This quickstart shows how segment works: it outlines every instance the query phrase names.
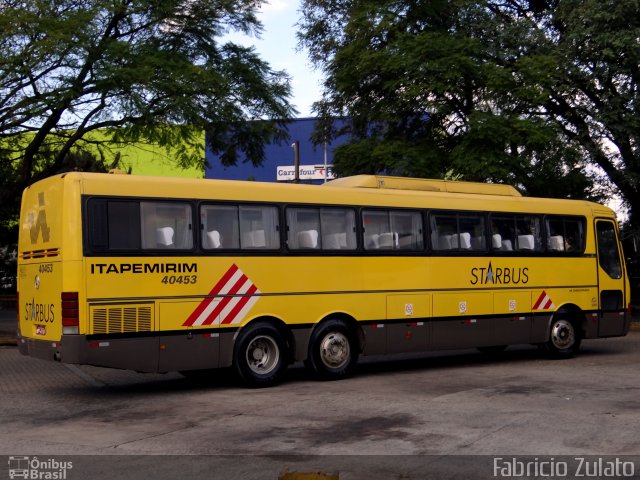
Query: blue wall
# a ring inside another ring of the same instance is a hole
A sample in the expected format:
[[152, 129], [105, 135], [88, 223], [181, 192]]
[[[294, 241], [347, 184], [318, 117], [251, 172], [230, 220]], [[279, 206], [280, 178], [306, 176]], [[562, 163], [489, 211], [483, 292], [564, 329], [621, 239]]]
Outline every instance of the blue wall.
[[[277, 166], [294, 165], [294, 150], [291, 145], [295, 141], [299, 142], [300, 166], [313, 165], [322, 165], [324, 161], [324, 150], [323, 145], [313, 146], [311, 138], [316, 122], [316, 118], [304, 118], [302, 119], [293, 119], [286, 124], [289, 134], [289, 140], [278, 144], [265, 144], [265, 161], [261, 167], [255, 167], [242, 156], [237, 166], [229, 167], [221, 165], [219, 156], [213, 154], [207, 147], [206, 158], [208, 165], [205, 169], [205, 178], [240, 180], [251, 180], [271, 182], [276, 182]], [[347, 140], [348, 136], [341, 136], [331, 142], [327, 146], [327, 164], [333, 164], [333, 150]], [[344, 120], [335, 120], [337, 126], [341, 126]]]

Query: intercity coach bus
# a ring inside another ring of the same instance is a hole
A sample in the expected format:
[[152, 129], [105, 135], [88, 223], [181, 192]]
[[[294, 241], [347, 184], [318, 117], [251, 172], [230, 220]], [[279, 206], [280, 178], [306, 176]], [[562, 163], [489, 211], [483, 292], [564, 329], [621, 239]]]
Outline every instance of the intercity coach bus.
[[153, 177], [89, 173], [66, 173], [40, 181], [24, 190], [20, 223], [18, 279], [19, 310], [18, 343], [21, 354], [62, 362], [153, 372], [174, 371], [215, 377], [215, 368], [232, 367], [248, 385], [265, 386], [279, 381], [290, 363], [302, 361], [321, 379], [339, 379], [352, 372], [359, 356], [469, 348], [497, 353], [512, 344], [535, 344], [558, 358], [576, 354], [583, 339], [626, 335], [629, 328], [628, 303], [629, 289], [615, 215], [609, 208], [590, 202], [522, 197], [515, 188], [505, 185], [360, 175], [338, 179], [321, 186]]

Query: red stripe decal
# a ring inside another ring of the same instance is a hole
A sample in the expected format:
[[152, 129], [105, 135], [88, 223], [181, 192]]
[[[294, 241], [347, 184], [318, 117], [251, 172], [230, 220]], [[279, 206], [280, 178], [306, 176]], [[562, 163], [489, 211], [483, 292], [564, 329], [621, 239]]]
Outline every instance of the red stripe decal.
[[228, 324], [232, 323], [235, 318], [242, 309], [249, 301], [252, 295], [257, 291], [257, 287], [253, 283], [247, 292], [246, 292], [245, 296], [241, 297], [236, 305], [226, 317], [222, 320], [221, 324]]
[[215, 296], [236, 272], [238, 268], [234, 263], [229, 269], [212, 289], [209, 294], [209, 296], [205, 298], [183, 324], [183, 326], [192, 326], [193, 324], [212, 301], [214, 300]]
[[546, 292], [543, 291], [540, 295], [533, 307], [533, 310], [537, 310], [539, 307], [542, 301], [546, 296]]
[[549, 297], [548, 300], [545, 304], [543, 308], [544, 309], [550, 309], [553, 304], [552, 300]]
[[233, 297], [240, 289], [244, 285], [248, 278], [243, 274], [234, 285], [230, 288], [228, 293], [221, 299], [212, 312], [202, 324], [203, 325], [209, 325], [213, 323], [219, 314], [227, 305], [234, 297]]

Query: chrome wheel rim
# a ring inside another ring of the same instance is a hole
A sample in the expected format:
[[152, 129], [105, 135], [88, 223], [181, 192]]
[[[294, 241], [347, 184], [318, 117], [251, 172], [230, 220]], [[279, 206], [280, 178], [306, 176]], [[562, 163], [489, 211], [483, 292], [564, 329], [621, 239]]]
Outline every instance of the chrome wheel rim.
[[249, 368], [255, 374], [263, 375], [271, 373], [278, 365], [280, 355], [278, 345], [272, 337], [266, 336], [258, 336], [249, 343], [246, 352], [246, 361]]
[[351, 355], [350, 352], [350, 344], [347, 336], [340, 332], [329, 332], [323, 339], [320, 345], [320, 354], [321, 360], [326, 367], [336, 369], [344, 367], [349, 361]]
[[562, 319], [558, 321], [553, 325], [551, 333], [551, 341], [554, 347], [560, 350], [565, 350], [572, 347], [575, 342], [575, 331], [572, 324], [567, 320]]

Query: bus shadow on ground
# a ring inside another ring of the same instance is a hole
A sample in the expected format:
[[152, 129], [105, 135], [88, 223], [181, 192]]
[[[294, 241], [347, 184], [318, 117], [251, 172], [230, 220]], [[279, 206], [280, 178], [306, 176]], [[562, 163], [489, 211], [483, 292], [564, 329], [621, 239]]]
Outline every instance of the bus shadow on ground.
[[[551, 358], [543, 351], [534, 346], [513, 346], [502, 352], [495, 354], [487, 354], [474, 349], [450, 351], [440, 351], [415, 354], [402, 354], [390, 356], [381, 356], [361, 357], [351, 378], [378, 376], [383, 377], [390, 374], [413, 373], [420, 371], [427, 373], [437, 373], [449, 370], [490, 366], [512, 366], [516, 364], [530, 364], [534, 362], [571, 362], [586, 358], [591, 362], [596, 358], [615, 356], [624, 354], [623, 350], [607, 347], [599, 342], [584, 346], [578, 356], [564, 360]], [[139, 395], [187, 391], [227, 390], [246, 389], [232, 368], [202, 371], [185, 376], [176, 373], [160, 374], [148, 374], [91, 367], [90, 374], [97, 380], [82, 390], [89, 396], [95, 395], [97, 390], [101, 394], [110, 393], [116, 396], [134, 394]], [[289, 368], [282, 383], [268, 388], [276, 389], [285, 387], [289, 384], [304, 382], [322, 382], [314, 374], [300, 363], [296, 363]], [[68, 391], [70, 387], [59, 388]], [[74, 388], [76, 395], [78, 390]]]
[[[551, 358], [543, 351], [534, 346], [515, 346], [496, 354], [489, 354], [473, 350], [464, 350], [433, 352], [417, 354], [402, 354], [391, 356], [382, 356], [362, 357], [351, 378], [366, 377], [376, 375], [389, 375], [420, 372], [439, 373], [454, 369], [471, 369], [478, 367], [521, 364], [530, 364], [534, 362], [570, 362], [585, 358], [592, 362], [595, 357], [608, 357], [625, 353], [613, 348], [600, 348], [595, 345], [588, 345], [583, 348], [579, 355], [571, 359], [561, 360]], [[163, 375], [128, 372], [119, 379], [117, 373], [111, 373], [111, 380], [100, 379], [101, 375], [96, 375], [97, 381], [83, 390], [91, 397], [98, 389], [102, 395], [108, 392], [116, 396], [121, 395], [136, 394], [140, 395], [172, 392], [245, 389], [233, 368], [204, 371], [185, 376], [175, 373]], [[303, 382], [321, 382], [314, 374], [299, 362], [289, 368], [282, 383], [269, 388], [281, 388], [289, 384]], [[107, 369], [96, 369], [100, 371]]]

